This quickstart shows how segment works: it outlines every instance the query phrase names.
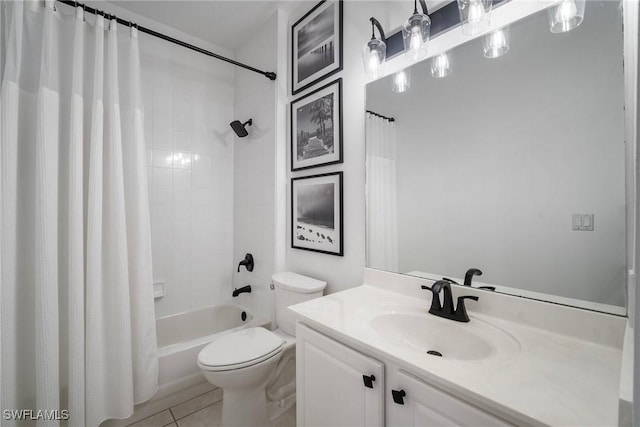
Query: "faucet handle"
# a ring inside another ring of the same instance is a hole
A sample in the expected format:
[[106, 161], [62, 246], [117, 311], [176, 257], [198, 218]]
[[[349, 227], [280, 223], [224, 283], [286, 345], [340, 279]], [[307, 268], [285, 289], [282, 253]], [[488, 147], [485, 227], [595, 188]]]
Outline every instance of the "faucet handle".
[[478, 301], [480, 297], [474, 296], [461, 296], [457, 298], [457, 305], [455, 310], [454, 315], [457, 319], [456, 320], [463, 322], [469, 322], [470, 320], [467, 313], [464, 300], [467, 299]]
[[439, 311], [443, 308], [442, 307], [440, 300], [439, 293], [440, 289], [439, 288], [434, 290], [434, 287], [429, 287], [425, 285], [421, 285], [421, 289], [426, 290], [428, 290], [432, 292], [432, 299], [431, 306], [429, 312], [435, 311]]
[[464, 286], [471, 286], [472, 281], [473, 277], [474, 276], [478, 275], [478, 276], [482, 275], [482, 271], [476, 268], [471, 268], [465, 273], [464, 284]]

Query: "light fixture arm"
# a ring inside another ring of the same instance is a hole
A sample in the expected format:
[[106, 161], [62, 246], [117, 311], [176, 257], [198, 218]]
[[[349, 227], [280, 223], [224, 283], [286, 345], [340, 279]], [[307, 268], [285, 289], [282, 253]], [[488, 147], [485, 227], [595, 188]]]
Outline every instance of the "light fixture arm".
[[374, 28], [377, 28], [379, 32], [382, 41], [386, 43], [386, 39], [384, 31], [381, 25], [377, 19], [371, 16], [370, 20], [372, 24], [372, 39], [376, 38], [375, 37]]
[[[419, 0], [424, 15], [430, 16], [429, 15], [427, 5], [425, 0]], [[416, 8], [416, 13], [417, 11], [417, 6]]]

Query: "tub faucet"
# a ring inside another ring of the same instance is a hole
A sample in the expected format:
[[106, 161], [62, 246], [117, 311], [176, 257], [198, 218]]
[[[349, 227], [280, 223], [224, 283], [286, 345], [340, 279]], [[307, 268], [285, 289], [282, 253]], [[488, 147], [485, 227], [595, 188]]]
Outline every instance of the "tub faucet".
[[[454, 304], [451, 289], [451, 284], [444, 280], [437, 281], [430, 287], [423, 285], [420, 287], [426, 290], [430, 290], [433, 294], [431, 307], [429, 313], [439, 317], [461, 322], [469, 322], [470, 320], [467, 314], [464, 299], [470, 299], [476, 301], [480, 298], [476, 296], [462, 296], [457, 298], [457, 305], [454, 310]], [[444, 294], [444, 300], [441, 305], [439, 295], [442, 290]]]
[[246, 286], [239, 288], [234, 289], [234, 290], [232, 293], [232, 297], [236, 297], [238, 296], [242, 293], [251, 293], [251, 285], [246, 285]]
[[254, 261], [253, 257], [251, 253], [247, 253], [244, 259], [238, 264], [238, 268], [237, 270], [238, 274], [240, 272], [240, 268], [241, 266], [245, 266], [248, 271], [252, 272], [254, 268]]

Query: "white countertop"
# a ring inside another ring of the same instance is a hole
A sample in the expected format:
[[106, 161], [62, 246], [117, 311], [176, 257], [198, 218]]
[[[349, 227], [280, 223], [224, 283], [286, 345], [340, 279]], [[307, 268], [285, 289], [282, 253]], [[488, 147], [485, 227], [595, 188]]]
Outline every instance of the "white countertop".
[[[300, 321], [355, 346], [407, 366], [429, 382], [458, 397], [507, 419], [519, 420], [518, 424], [540, 424], [564, 426], [617, 426], [621, 357], [621, 348], [543, 329], [509, 319], [495, 317], [472, 311], [473, 301], [467, 305], [471, 321], [486, 321], [512, 336], [520, 345], [519, 351], [478, 360], [451, 360], [429, 356], [408, 348], [391, 344], [372, 329], [370, 320], [373, 315], [382, 313], [423, 310], [427, 314], [431, 298], [426, 292], [419, 298], [368, 285], [358, 287], [290, 307]], [[477, 305], [482, 303], [482, 298], [493, 298], [489, 293], [484, 293]]]

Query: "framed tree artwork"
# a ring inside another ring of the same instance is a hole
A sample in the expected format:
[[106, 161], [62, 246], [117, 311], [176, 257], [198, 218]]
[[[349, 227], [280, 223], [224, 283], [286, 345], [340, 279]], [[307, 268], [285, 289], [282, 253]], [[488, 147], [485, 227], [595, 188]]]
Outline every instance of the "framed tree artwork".
[[339, 163], [343, 162], [342, 131], [342, 79], [336, 80], [292, 102], [290, 106], [291, 128], [291, 170], [295, 171], [315, 167]]
[[292, 47], [291, 51], [292, 77], [292, 94], [296, 94], [305, 89], [342, 69], [343, 22], [342, 15], [343, 4], [341, 0], [325, 0], [316, 5], [292, 26]]
[[301, 249], [339, 256], [343, 256], [343, 205], [342, 184], [343, 172], [337, 172], [304, 177], [292, 178], [291, 187], [292, 248]]

